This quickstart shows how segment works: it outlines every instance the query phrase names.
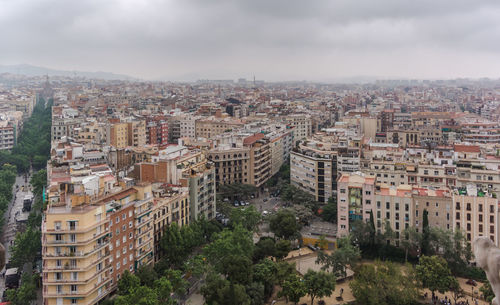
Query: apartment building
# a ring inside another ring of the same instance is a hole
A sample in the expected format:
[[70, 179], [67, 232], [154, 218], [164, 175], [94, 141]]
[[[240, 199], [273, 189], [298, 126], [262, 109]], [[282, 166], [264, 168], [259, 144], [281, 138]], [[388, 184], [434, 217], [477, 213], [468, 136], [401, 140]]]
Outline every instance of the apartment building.
[[138, 147], [142, 147], [147, 144], [146, 143], [146, 122], [143, 120], [136, 120], [128, 122], [127, 123], [127, 127], [128, 145], [131, 146]]
[[[65, 192], [60, 204], [50, 204], [45, 212], [42, 224], [43, 291], [44, 305], [96, 304], [110, 292], [112, 277], [110, 271], [111, 266], [109, 262], [110, 254], [108, 246], [110, 241], [109, 233], [109, 222], [106, 216], [105, 206], [86, 203], [84, 197]], [[69, 189], [70, 185], [65, 185], [65, 189]]]
[[338, 210], [338, 236], [344, 236], [348, 234], [350, 229], [350, 225], [352, 221], [359, 220], [368, 221], [370, 217], [370, 211], [372, 211], [375, 203], [375, 184], [376, 178], [372, 176], [364, 174], [360, 172], [354, 173], [347, 173], [340, 176], [337, 183], [337, 190], [338, 198], [337, 202]]
[[193, 139], [196, 138], [196, 122], [197, 118], [192, 116], [185, 116], [180, 119], [180, 137], [184, 138], [185, 137]]
[[[412, 200], [412, 187], [409, 185], [400, 185], [396, 187], [392, 187], [382, 183], [381, 185], [376, 187], [374, 203], [376, 205], [371, 207], [373, 213], [376, 229], [380, 233], [384, 231], [386, 222], [388, 222], [390, 226], [395, 233], [398, 240], [404, 229], [408, 228], [414, 224], [414, 208]], [[399, 246], [398, 241], [396, 241], [396, 245]]]
[[126, 123], [110, 123], [107, 127], [107, 145], [108, 145], [112, 146], [118, 149], [127, 147], [129, 143], [129, 137], [128, 130], [129, 132], [128, 124]]
[[215, 170], [216, 186], [218, 190], [219, 185], [238, 183], [243, 184], [249, 184], [250, 153], [250, 149], [246, 147], [234, 148], [227, 145], [220, 145], [217, 147], [212, 149], [207, 152], [207, 159], [214, 163]]
[[[215, 196], [216, 182], [215, 166], [211, 161], [206, 158], [205, 154], [199, 151], [191, 151], [187, 147], [175, 145], [171, 145], [165, 149], [158, 152], [158, 155], [153, 157], [151, 162], [145, 162], [136, 164], [132, 176], [139, 181], [150, 182], [161, 182], [176, 185], [180, 185], [189, 189], [189, 213], [190, 219], [198, 219], [203, 213], [208, 220], [215, 217], [216, 200]], [[184, 219], [186, 212], [184, 209], [179, 215], [179, 219]]]
[[[127, 270], [133, 273], [135, 270], [134, 266], [135, 236], [134, 237], [135, 229], [134, 213], [135, 209], [134, 202], [130, 202], [123, 204], [112, 201], [106, 205], [108, 219], [109, 223], [110, 241], [109, 245], [110, 259], [109, 257], [111, 279], [110, 286], [115, 290], [122, 273]], [[114, 198], [118, 198], [122, 199], [130, 193], [130, 189], [124, 192], [114, 195]]]
[[426, 188], [414, 186], [412, 195], [415, 214], [415, 221], [413, 225], [415, 226], [417, 230], [421, 232], [423, 224], [423, 214], [425, 209], [428, 213], [429, 226], [434, 227], [439, 227], [446, 230], [453, 230], [452, 200], [449, 188], [436, 189], [432, 188]]
[[295, 143], [312, 135], [312, 119], [310, 115], [304, 114], [293, 114], [287, 116], [283, 118], [283, 122], [293, 128], [294, 139]]
[[185, 209], [189, 206], [189, 189], [176, 187], [166, 189], [162, 187], [153, 188], [154, 198], [153, 220], [154, 232], [154, 261], [157, 262], [162, 256], [164, 252], [161, 246], [161, 240], [167, 227], [173, 222], [175, 222], [180, 226], [189, 223], [189, 208]]
[[[204, 217], [207, 219], [211, 219], [215, 217], [216, 209], [216, 187], [215, 168], [213, 164], [203, 156], [202, 160], [195, 164], [189, 164], [189, 159], [185, 160], [182, 166], [182, 177], [180, 181], [181, 186], [189, 188], [189, 206], [186, 205], [180, 212], [177, 217], [173, 217], [173, 222], [183, 218], [184, 220], [187, 214], [190, 220], [195, 220]], [[181, 225], [187, 224], [181, 219]]]
[[261, 132], [256, 134], [248, 137], [243, 140], [243, 146], [249, 148], [250, 165], [249, 170], [249, 183], [254, 185], [258, 187], [262, 186], [271, 176], [271, 150], [269, 145], [269, 141]]
[[459, 229], [464, 232], [468, 241], [472, 241], [479, 236], [484, 236], [489, 237], [498, 247], [499, 243], [499, 204], [498, 199], [494, 197], [491, 193], [485, 192], [477, 189], [476, 185], [470, 184], [465, 187], [456, 189], [452, 192], [453, 212], [452, 214], [454, 229]]
[[323, 154], [304, 149], [300, 151], [292, 151], [290, 158], [290, 170], [291, 184], [313, 195], [318, 202], [327, 202], [329, 198], [336, 194], [337, 179], [336, 162], [336, 155], [327, 153]]
[[15, 144], [16, 140], [16, 131], [13, 125], [8, 125], [6, 121], [4, 125], [3, 123], [2, 125], [3, 121], [0, 121], [0, 150], [9, 150], [13, 148]]
[[214, 137], [223, 133], [226, 132], [238, 129], [243, 126], [242, 122], [238, 120], [230, 119], [225, 118], [225, 119], [212, 117], [208, 119], [199, 119], [195, 121], [195, 136], [198, 138], [202, 137], [203, 138], [209, 138]]

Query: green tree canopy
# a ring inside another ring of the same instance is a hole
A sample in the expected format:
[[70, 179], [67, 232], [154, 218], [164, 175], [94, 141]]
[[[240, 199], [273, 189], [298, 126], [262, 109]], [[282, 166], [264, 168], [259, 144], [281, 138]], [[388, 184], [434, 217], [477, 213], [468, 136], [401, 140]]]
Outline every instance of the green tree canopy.
[[417, 277], [421, 282], [423, 287], [428, 288], [432, 292], [438, 291], [441, 293], [447, 292], [453, 279], [452, 275], [447, 263], [443, 258], [436, 256], [421, 256], [419, 263], [416, 267], [416, 273]]
[[418, 290], [411, 266], [407, 266], [407, 270], [404, 274], [396, 264], [389, 262], [384, 262], [376, 261], [375, 264], [368, 264], [362, 265], [358, 268], [353, 280], [350, 284], [351, 289], [353, 294], [356, 299], [357, 304], [370, 305], [414, 305], [419, 297]]
[[271, 216], [270, 221], [270, 228], [273, 233], [279, 238], [290, 239], [295, 239], [299, 237], [300, 233], [299, 234], [300, 226], [298, 222], [297, 223], [296, 217], [294, 213], [287, 209], [280, 209], [277, 213]]
[[317, 272], [309, 269], [304, 276], [304, 282], [306, 289], [307, 293], [311, 298], [311, 305], [313, 305], [315, 298], [319, 298], [326, 297], [330, 296], [335, 289], [336, 279], [334, 275], [326, 272], [322, 271]]

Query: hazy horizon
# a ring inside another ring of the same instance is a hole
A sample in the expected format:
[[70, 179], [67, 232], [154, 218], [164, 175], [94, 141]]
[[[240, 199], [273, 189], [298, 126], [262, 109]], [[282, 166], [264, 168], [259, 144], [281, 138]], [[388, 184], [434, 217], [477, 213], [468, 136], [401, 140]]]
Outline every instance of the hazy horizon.
[[85, 1], [29, 0], [25, 1], [3, 0], [0, 12], [0, 34], [2, 38], [0, 53], [0, 65], [29, 64], [58, 70], [101, 71], [116, 73], [147, 80], [166, 80], [177, 81], [201, 79], [222, 79], [255, 78], [270, 81], [315, 81], [326, 82], [350, 78], [411, 79], [500, 78], [500, 42], [495, 38], [500, 37], [500, 2], [488, 0], [480, 2], [443, 0], [437, 3], [429, 0], [414, 2], [396, 0], [364, 1], [323, 1], [307, 2], [292, 0], [264, 1], [197, 0], [171, 1], [144, 0], [138, 3], [131, 1]]

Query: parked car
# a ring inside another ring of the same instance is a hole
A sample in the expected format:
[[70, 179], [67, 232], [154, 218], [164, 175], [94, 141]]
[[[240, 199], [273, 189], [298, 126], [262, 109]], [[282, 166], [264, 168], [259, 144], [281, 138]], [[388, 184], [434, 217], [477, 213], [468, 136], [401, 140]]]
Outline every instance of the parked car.
[[466, 282], [466, 284], [473, 286], [477, 286], [477, 282], [476, 281], [472, 279], [468, 279]]
[[269, 199], [265, 198], [264, 197], [263, 202], [267, 202], [268, 200]]
[[236, 200], [234, 202], [234, 206], [236, 207], [240, 206], [239, 202]]

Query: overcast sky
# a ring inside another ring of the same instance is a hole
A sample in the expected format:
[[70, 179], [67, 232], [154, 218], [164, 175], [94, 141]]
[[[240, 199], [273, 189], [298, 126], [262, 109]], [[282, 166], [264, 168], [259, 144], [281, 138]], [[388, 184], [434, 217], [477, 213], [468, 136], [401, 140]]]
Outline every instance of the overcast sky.
[[176, 1], [146, 0], [0, 0], [0, 64], [14, 64], [25, 63], [59, 69], [115, 72], [148, 79], [163, 78], [173, 80], [204, 78], [236, 78], [241, 77], [271, 80], [318, 80], [327, 81], [358, 76], [425, 78], [500, 77], [500, 0], [329, 0], [325, 1], [303, 0], [180, 0]]

